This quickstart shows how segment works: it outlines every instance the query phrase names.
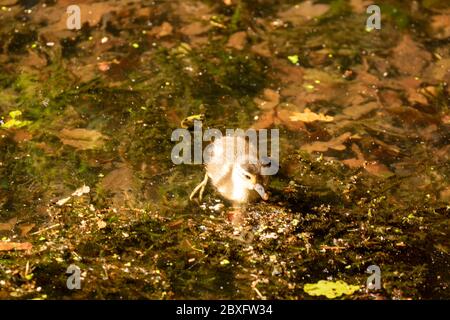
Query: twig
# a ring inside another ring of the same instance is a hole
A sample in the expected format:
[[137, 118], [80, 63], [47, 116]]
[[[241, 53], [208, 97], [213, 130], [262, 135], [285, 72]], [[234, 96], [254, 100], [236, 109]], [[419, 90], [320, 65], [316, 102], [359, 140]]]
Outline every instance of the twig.
[[46, 228], [42, 229], [30, 234], [30, 235], [34, 235], [39, 234], [50, 229], [57, 227], [61, 224], [58, 223], [57, 224], [50, 226]]

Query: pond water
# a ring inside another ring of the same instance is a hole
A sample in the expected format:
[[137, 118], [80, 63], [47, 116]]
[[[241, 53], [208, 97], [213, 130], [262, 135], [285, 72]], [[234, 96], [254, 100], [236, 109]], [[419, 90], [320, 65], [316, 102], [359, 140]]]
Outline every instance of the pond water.
[[[434, 0], [412, 1], [391, 0], [380, 3], [380, 30], [367, 27], [369, 1], [229, 0], [106, 1], [0, 0], [0, 298], [5, 299], [399, 299], [450, 299], [450, 215], [450, 124], [449, 101], [450, 61], [450, 3]], [[279, 129], [280, 171], [267, 182], [268, 201], [259, 200], [236, 207], [209, 184], [201, 201], [189, 201], [190, 193], [206, 174], [203, 165], [172, 163], [172, 132], [200, 114], [204, 128]], [[73, 263], [81, 271], [81, 290], [68, 290], [66, 269]], [[368, 266], [380, 267], [381, 288], [367, 289]], [[69, 31], [67, 21], [78, 17], [66, 8], [74, 3], [80, 11], [80, 27]], [[323, 280], [336, 289], [327, 297]]]

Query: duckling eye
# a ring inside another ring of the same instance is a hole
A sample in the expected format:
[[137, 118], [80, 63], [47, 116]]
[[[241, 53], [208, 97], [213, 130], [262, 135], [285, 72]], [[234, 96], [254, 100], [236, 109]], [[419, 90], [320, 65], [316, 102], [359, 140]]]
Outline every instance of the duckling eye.
[[251, 180], [251, 176], [250, 176], [246, 174], [245, 173], [245, 178], [249, 180]]

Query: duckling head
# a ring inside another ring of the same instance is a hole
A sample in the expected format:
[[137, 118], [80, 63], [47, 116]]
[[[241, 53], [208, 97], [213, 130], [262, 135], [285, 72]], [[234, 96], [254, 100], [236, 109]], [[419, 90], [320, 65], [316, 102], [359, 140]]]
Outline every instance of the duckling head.
[[239, 202], [243, 202], [247, 200], [251, 195], [254, 190], [262, 199], [266, 201], [269, 197], [267, 193], [266, 193], [262, 184], [259, 180], [258, 173], [251, 170], [251, 166], [244, 165], [238, 163], [234, 167], [232, 173], [233, 194], [233, 198]]

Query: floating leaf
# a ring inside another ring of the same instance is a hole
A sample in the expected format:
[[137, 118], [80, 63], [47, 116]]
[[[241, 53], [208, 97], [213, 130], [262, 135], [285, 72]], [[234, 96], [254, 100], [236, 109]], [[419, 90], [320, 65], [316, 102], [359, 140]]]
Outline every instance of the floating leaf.
[[310, 295], [317, 296], [323, 295], [330, 299], [334, 299], [343, 295], [351, 295], [360, 288], [356, 285], [350, 285], [345, 282], [341, 280], [335, 282], [331, 281], [321, 280], [314, 284], [305, 284], [304, 291]]

